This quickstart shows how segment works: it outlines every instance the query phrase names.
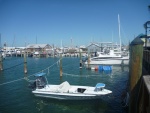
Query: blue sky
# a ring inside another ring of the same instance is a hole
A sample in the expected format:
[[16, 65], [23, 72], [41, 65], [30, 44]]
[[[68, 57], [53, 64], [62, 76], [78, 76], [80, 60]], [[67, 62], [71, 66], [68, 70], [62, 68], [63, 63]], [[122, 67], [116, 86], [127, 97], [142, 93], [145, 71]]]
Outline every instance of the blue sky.
[[118, 28], [118, 14], [120, 15], [121, 31], [122, 44], [128, 44], [128, 42], [133, 40], [133, 38], [141, 33], [145, 33], [145, 29], [144, 29], [143, 25], [146, 21], [150, 20], [150, 12], [148, 9], [148, 5], [150, 5], [150, 0], [0, 0], [0, 26], [1, 40], [2, 46], [6, 42], [8, 46], [24, 46], [28, 44], [35, 44], [36, 42], [40, 44], [46, 43], [51, 45], [53, 44], [56, 46], [61, 46], [61, 39], [64, 46], [71, 46], [71, 38], [72, 40], [72, 45], [76, 46], [83, 45], [88, 45], [91, 41], [96, 42], [110, 42], [113, 40], [114, 43], [119, 43]]

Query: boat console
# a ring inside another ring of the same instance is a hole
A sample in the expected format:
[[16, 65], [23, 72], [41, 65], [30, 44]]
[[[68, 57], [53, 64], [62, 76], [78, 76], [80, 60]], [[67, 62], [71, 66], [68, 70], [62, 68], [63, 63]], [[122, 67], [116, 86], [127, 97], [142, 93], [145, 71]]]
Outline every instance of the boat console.
[[46, 80], [44, 76], [41, 76], [39, 77], [35, 80], [36, 84], [36, 88], [41, 89], [45, 87], [46, 85]]
[[36, 79], [32, 82], [30, 82], [29, 87], [29, 88], [33, 89], [33, 90], [37, 88], [37, 89], [41, 89], [45, 87], [47, 83], [46, 78], [42, 75], [45, 75], [45, 73], [40, 73], [35, 75]]

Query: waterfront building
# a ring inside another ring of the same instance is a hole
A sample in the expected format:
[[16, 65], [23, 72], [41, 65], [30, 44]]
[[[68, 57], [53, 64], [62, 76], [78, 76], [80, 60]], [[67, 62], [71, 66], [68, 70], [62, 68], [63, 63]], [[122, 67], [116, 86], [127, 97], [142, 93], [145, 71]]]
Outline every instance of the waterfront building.
[[100, 45], [99, 45], [96, 43], [92, 43], [86, 47], [89, 53], [93, 53], [99, 51], [101, 51], [102, 50]]
[[51, 46], [48, 44], [29, 44], [28, 46], [27, 44], [26, 50], [31, 53], [38, 52], [48, 52], [48, 53], [52, 50], [52, 46]]

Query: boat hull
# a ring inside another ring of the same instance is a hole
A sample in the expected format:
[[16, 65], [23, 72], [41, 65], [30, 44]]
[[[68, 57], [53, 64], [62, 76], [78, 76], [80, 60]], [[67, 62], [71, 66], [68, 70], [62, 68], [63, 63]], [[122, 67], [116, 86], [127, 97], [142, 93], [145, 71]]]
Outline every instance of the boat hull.
[[34, 93], [35, 96], [40, 97], [50, 98], [54, 99], [65, 100], [84, 100], [97, 99], [101, 97], [102, 96], [88, 95], [67, 95], [69, 94], [65, 95], [64, 93], [64, 95], [53, 93], [46, 94], [44, 93]]
[[40, 97], [50, 98], [62, 100], [84, 100], [93, 99], [97, 99], [104, 95], [106, 95], [112, 93], [112, 91], [105, 89], [103, 89], [99, 91], [95, 90], [95, 87], [85, 86], [77, 86], [71, 85], [71, 86], [67, 92], [62, 92], [62, 90], [58, 90], [58, 87], [60, 87], [60, 85], [46, 85], [46, 87], [41, 89], [37, 89], [31, 92], [35, 95], [35, 96]]
[[[89, 64], [94, 65], [129, 65], [129, 59], [98, 59], [96, 60], [91, 60], [89, 63]], [[86, 61], [85, 64], [88, 64]]]

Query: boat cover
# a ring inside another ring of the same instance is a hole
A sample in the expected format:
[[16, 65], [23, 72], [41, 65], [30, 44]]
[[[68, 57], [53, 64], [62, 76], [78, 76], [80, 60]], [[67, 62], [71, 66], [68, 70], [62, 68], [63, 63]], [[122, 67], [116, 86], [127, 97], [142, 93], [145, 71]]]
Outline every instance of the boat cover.
[[58, 86], [58, 87], [56, 91], [57, 92], [61, 93], [65, 92], [69, 92], [67, 91], [69, 90], [71, 86], [70, 85], [66, 80], [65, 82], [64, 82]]

